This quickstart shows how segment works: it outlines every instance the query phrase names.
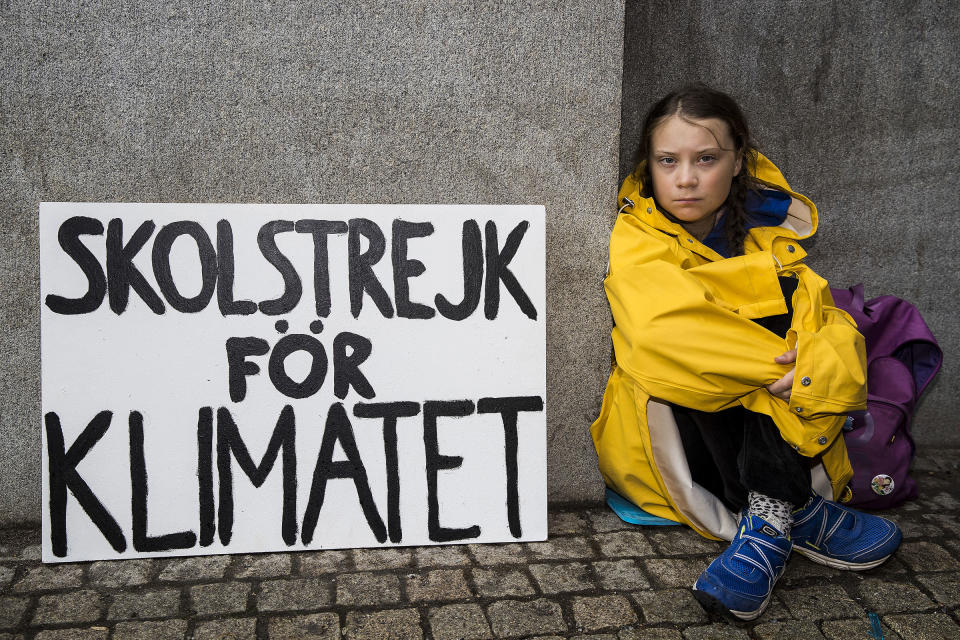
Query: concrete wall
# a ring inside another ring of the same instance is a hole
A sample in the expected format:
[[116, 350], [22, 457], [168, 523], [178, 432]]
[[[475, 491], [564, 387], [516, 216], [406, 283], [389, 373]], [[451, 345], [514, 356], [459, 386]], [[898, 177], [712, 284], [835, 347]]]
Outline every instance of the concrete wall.
[[37, 203], [41, 201], [123, 201], [543, 203], [548, 213], [549, 498], [560, 501], [600, 499], [601, 483], [587, 429], [596, 415], [609, 360], [609, 313], [600, 287], [618, 172], [628, 169], [642, 115], [653, 99], [684, 80], [704, 80], [734, 93], [750, 116], [762, 148], [822, 210], [821, 236], [808, 244], [814, 267], [838, 286], [865, 280], [868, 294], [894, 293], [916, 301], [948, 353], [945, 368], [921, 407], [915, 432], [921, 443], [960, 443], [954, 424], [960, 401], [950, 389], [960, 344], [960, 324], [950, 318], [960, 290], [946, 267], [960, 230], [954, 187], [960, 168], [957, 158], [960, 13], [952, 2], [791, 3], [696, 0], [626, 2], [577, 2], [447, 3], [442, 1], [357, 3], [355, 7], [323, 9], [294, 3], [232, 6], [88, 4], [0, 1], [0, 172], [0, 324], [0, 464], [0, 524], [39, 520], [40, 448]]
[[953, 275], [955, 246], [960, 239], [960, 208], [958, 204], [960, 119], [960, 4], [934, 1], [798, 2], [723, 0], [631, 0], [626, 3], [624, 71], [620, 175], [630, 172], [644, 114], [655, 100], [679, 84], [700, 80], [731, 93], [744, 107], [762, 151], [778, 164], [793, 187], [817, 203], [822, 219], [818, 235], [807, 243], [811, 265], [835, 287], [865, 282], [867, 297], [892, 293], [916, 303], [945, 351], [945, 365], [919, 408], [913, 433], [921, 444], [960, 443], [956, 417], [960, 412], [960, 395], [953, 390], [960, 367], [960, 325], [955, 316], [960, 293], [960, 281]]
[[548, 394], [550, 499], [562, 501], [600, 498], [602, 485], [588, 434], [609, 365], [609, 313], [599, 284], [606, 265], [605, 248], [612, 218], [609, 205], [616, 186], [622, 56], [623, 2], [356, 2], [353, 7], [321, 9], [319, 3], [194, 3], [84, 4], [34, 1], [0, 4], [0, 39], [3, 43], [0, 81], [0, 270], [5, 285], [0, 290], [0, 463], [0, 523], [40, 520], [40, 418], [37, 206], [39, 201], [466, 203], [530, 203], [546, 205], [548, 217]]

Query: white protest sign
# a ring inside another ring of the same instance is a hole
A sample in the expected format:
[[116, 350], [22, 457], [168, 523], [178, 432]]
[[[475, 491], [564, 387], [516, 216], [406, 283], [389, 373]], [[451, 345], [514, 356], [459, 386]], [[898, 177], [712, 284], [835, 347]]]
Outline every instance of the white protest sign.
[[529, 541], [546, 539], [545, 222], [542, 206], [143, 204], [100, 203], [44, 203], [40, 205], [43, 521], [42, 560], [49, 562], [138, 557], [471, 542]]

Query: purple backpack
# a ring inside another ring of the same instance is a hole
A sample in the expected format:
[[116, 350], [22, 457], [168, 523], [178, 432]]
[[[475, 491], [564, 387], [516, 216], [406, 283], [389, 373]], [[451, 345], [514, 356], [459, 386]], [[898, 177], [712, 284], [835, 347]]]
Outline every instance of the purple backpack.
[[831, 289], [836, 306], [851, 314], [865, 338], [868, 370], [867, 410], [851, 414], [844, 428], [845, 444], [855, 474], [848, 486], [852, 493], [841, 497], [842, 501], [854, 506], [877, 509], [889, 508], [917, 496], [916, 482], [907, 474], [915, 449], [910, 426], [916, 403], [941, 366], [943, 352], [915, 306], [895, 296], [881, 296], [865, 302], [862, 283], [848, 289]]

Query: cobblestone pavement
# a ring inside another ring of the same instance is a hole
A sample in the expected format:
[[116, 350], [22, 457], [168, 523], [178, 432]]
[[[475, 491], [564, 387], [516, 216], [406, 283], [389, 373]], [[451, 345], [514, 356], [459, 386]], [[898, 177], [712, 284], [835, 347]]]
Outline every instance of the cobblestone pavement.
[[869, 612], [879, 614], [885, 640], [960, 638], [960, 449], [920, 451], [914, 470], [922, 497], [890, 513], [903, 527], [905, 541], [895, 557], [877, 569], [861, 573], [837, 572], [794, 555], [767, 612], [753, 624], [731, 624], [708, 615], [693, 598], [688, 587], [724, 545], [705, 540], [686, 528], [632, 527], [599, 506], [551, 509], [549, 542], [525, 544], [456, 546], [202, 557], [43, 565], [39, 562], [38, 529], [0, 530], [0, 640], [135, 639], [291, 639], [434, 638], [438, 640], [532, 637], [591, 637], [599, 640], [800, 639], [854, 640], [871, 638]]

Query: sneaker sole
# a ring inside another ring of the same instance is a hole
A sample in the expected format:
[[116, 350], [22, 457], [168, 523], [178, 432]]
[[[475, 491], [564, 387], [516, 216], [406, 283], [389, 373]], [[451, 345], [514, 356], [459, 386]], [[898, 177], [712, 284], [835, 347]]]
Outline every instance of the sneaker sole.
[[886, 561], [893, 554], [889, 554], [880, 559], [864, 563], [860, 563], [848, 562], [822, 555], [800, 546], [794, 546], [793, 551], [802, 555], [814, 562], [822, 565], [841, 570], [856, 571], [862, 571], [877, 567]]
[[742, 612], [729, 609], [718, 600], [706, 592], [698, 590], [694, 588], [692, 591], [695, 598], [706, 611], [727, 617], [731, 617], [740, 621], [751, 621], [761, 616], [767, 607], [772, 596], [772, 592], [767, 597], [756, 611]]

